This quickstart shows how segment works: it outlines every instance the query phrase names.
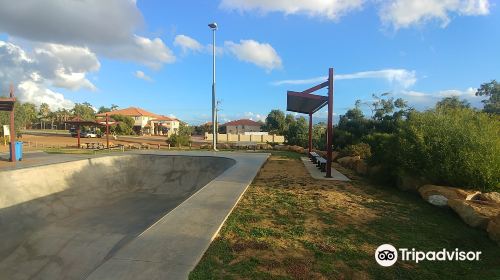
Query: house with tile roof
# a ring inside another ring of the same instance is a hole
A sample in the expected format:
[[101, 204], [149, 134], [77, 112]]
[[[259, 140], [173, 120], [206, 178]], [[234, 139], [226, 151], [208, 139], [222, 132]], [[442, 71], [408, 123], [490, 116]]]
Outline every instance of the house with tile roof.
[[244, 134], [247, 132], [260, 132], [261, 130], [262, 123], [258, 122], [248, 119], [239, 119], [241, 120], [230, 121], [220, 126], [222, 126], [226, 128], [226, 133], [235, 134]]
[[[134, 126], [133, 128], [136, 133], [141, 134], [167, 135], [176, 134], [179, 128], [180, 122], [178, 119], [156, 114], [137, 107], [128, 107], [130, 108], [121, 109], [108, 112], [109, 115], [119, 115], [126, 116], [130, 117], [134, 119]], [[101, 113], [96, 115], [98, 117], [102, 117], [106, 115], [106, 113]]]

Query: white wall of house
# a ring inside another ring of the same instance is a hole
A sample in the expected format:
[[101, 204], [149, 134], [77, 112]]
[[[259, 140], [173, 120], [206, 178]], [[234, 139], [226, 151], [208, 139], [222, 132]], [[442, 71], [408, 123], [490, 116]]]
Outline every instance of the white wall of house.
[[141, 126], [139, 127], [144, 128], [149, 121], [153, 119], [153, 117], [145, 116], [136, 116], [132, 117], [134, 120], [135, 121], [134, 126]]

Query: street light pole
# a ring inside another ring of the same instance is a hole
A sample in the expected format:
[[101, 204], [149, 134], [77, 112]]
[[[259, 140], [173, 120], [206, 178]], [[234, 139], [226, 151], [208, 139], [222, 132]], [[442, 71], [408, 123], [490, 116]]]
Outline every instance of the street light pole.
[[212, 118], [213, 132], [213, 136], [212, 143], [214, 152], [215, 151], [217, 151], [217, 146], [216, 148], [217, 142], [217, 117], [216, 104], [215, 89], [216, 77], [215, 79], [216, 67], [216, 59], [215, 61], [216, 56], [215, 51], [216, 51], [215, 42], [215, 35], [217, 28], [217, 23], [213, 22], [215, 23], [211, 23], [207, 26], [209, 26], [213, 32], [213, 45], [212, 43], [213, 50], [213, 73], [212, 94]]

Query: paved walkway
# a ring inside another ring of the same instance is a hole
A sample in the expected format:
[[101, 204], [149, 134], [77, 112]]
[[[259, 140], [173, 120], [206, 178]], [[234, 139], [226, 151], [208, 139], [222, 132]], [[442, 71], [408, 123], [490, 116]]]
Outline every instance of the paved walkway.
[[311, 162], [309, 158], [305, 157], [301, 157], [301, 159], [309, 173], [314, 179], [327, 180], [348, 181], [350, 181], [350, 179], [332, 167], [331, 169], [332, 173], [331, 171], [332, 178], [326, 178], [325, 175], [326, 173], [321, 172], [319, 168], [313, 163]]
[[23, 160], [15, 162], [11, 162], [8, 160], [10, 157], [9, 153], [0, 153], [0, 171], [7, 170], [19, 169], [24, 168], [44, 165], [71, 161], [84, 159], [93, 157], [97, 156], [86, 154], [51, 154], [41, 151], [27, 151], [23, 153]]

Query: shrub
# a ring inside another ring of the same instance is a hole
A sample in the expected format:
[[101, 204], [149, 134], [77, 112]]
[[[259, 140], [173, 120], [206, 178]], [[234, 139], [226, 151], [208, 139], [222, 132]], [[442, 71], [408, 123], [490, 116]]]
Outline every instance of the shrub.
[[349, 145], [343, 150], [343, 154], [345, 155], [352, 156], [358, 156], [363, 159], [369, 158], [371, 155], [371, 150], [370, 145], [369, 145], [365, 143], [358, 143], [360, 144]]
[[394, 143], [396, 138], [394, 134], [384, 133], [373, 133], [363, 137], [363, 142], [367, 143], [370, 147], [371, 155], [368, 159], [368, 164], [373, 165], [386, 164], [394, 161], [395, 156], [393, 152]]
[[467, 188], [478, 188], [484, 191], [500, 189], [500, 118], [465, 108], [452, 109], [427, 111], [422, 113], [412, 113], [407, 121], [402, 124], [396, 136], [396, 141], [393, 148], [397, 153], [396, 164], [400, 166], [400, 170], [417, 176], [423, 176], [435, 183]]
[[189, 145], [190, 141], [190, 136], [188, 135], [181, 135], [173, 134], [165, 141], [172, 146], [177, 147], [185, 146]]

